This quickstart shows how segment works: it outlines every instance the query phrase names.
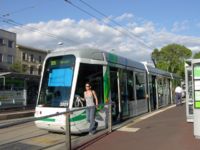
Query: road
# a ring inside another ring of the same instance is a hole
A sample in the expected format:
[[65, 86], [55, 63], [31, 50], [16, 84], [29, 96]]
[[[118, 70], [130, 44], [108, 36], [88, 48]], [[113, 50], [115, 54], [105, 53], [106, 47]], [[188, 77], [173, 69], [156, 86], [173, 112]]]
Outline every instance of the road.
[[[16, 125], [11, 127], [0, 129], [0, 149], [6, 150], [17, 149], [23, 150], [27, 149], [31, 150], [44, 149], [55, 147], [59, 147], [57, 146], [61, 144], [63, 145], [65, 141], [65, 134], [59, 133], [54, 133], [39, 129], [34, 124], [34, 122], [28, 122], [30, 123], [25, 123], [20, 125]], [[21, 119], [15, 119], [11, 120], [5, 121], [0, 121], [0, 125], [8, 123], [13, 122], [20, 120]], [[86, 135], [76, 136], [72, 135], [74, 136], [71, 136], [72, 141], [77, 140], [77, 139], [86, 137]]]
[[11, 127], [3, 129], [0, 129], [0, 149], [24, 149], [34, 150], [37, 149], [45, 148], [60, 144], [60, 143], [64, 143], [65, 137], [65, 135], [63, 134], [54, 133], [50, 133], [47, 131], [38, 129], [34, 124], [33, 122], [29, 122], [31, 123], [27, 123], [20, 125], [18, 125]]
[[[0, 149], [3, 150], [25, 150], [29, 149], [30, 150], [47, 149], [51, 150], [60, 149], [65, 149], [65, 138], [66, 140], [65, 134], [59, 133], [54, 133], [43, 130], [40, 129], [35, 126], [34, 122], [28, 122], [30, 123], [25, 123], [20, 125], [16, 125], [11, 127], [5, 128], [0, 129]], [[72, 147], [76, 147], [81, 145], [83, 143], [90, 141], [92, 138], [97, 137], [102, 134], [104, 134], [104, 131], [100, 131], [93, 136], [88, 136], [88, 134], [83, 134], [78, 136], [76, 135], [71, 135]], [[18, 121], [21, 119], [11, 119], [13, 120], [4, 121], [0, 121], [0, 125], [12, 122]]]

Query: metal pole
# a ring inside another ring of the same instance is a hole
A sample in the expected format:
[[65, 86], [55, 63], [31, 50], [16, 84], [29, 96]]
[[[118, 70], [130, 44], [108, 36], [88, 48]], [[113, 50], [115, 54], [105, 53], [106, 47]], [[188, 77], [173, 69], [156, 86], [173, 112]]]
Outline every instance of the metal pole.
[[158, 111], [159, 106], [158, 101], [158, 79], [156, 78], [155, 82], [156, 86], [155, 84], [156, 88], [156, 108]]
[[[66, 114], [66, 122], [65, 120], [66, 124], [66, 129], [65, 133], [66, 139], [66, 150], [71, 150], [71, 134], [70, 130], [71, 132], [70, 127], [70, 119], [69, 121], [70, 117], [70, 113], [68, 111]], [[68, 110], [67, 108], [66, 110]]]
[[108, 107], [109, 111], [108, 109], [108, 116], [109, 114], [108, 119], [108, 132], [112, 132], [112, 104], [110, 103]]
[[3, 80], [3, 87], [5, 87], [5, 76], [0, 76], [0, 78], [4, 79]]

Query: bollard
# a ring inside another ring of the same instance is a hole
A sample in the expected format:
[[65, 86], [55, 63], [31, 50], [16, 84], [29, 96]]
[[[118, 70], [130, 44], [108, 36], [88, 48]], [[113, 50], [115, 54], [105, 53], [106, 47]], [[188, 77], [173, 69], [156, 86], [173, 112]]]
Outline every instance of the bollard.
[[112, 132], [112, 106], [111, 102], [108, 106], [109, 110], [108, 111], [108, 116], [109, 114], [108, 119], [108, 132]]
[[66, 114], [66, 122], [65, 120], [66, 124], [66, 129], [65, 133], [66, 139], [66, 150], [71, 150], [71, 135], [70, 122], [70, 114], [68, 111]]

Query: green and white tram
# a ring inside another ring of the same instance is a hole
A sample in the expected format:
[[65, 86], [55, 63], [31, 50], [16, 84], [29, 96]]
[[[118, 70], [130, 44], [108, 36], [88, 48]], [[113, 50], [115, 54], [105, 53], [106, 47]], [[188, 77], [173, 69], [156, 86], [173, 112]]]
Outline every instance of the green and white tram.
[[[170, 83], [171, 79], [171, 74], [154, 68], [145, 66], [144, 64], [127, 59], [104, 51], [93, 49], [75, 49], [77, 50], [56, 51], [48, 54], [43, 65], [43, 69], [41, 79], [36, 109], [35, 113], [35, 117], [39, 117], [57, 113], [58, 112], [64, 112], [67, 106], [71, 110], [72, 110], [78, 107], [83, 107], [84, 104], [80, 105], [79, 100], [79, 96], [83, 97], [85, 83], [89, 81], [96, 92], [99, 100], [99, 104], [105, 104], [112, 101], [112, 115], [113, 123], [119, 122], [130, 117], [136, 116], [159, 108], [159, 107], [171, 104], [171, 88]], [[52, 131], [63, 132], [65, 131], [65, 115], [61, 115], [35, 121], [36, 126], [40, 128]], [[81, 110], [70, 115], [71, 131], [73, 133], [79, 133], [88, 132], [89, 124], [86, 120], [86, 110]], [[105, 127], [106, 113], [101, 106], [97, 109], [96, 120], [98, 123], [98, 129]], [[159, 100], [159, 93], [162, 88], [162, 96]], [[160, 88], [158, 84], [162, 84]]]

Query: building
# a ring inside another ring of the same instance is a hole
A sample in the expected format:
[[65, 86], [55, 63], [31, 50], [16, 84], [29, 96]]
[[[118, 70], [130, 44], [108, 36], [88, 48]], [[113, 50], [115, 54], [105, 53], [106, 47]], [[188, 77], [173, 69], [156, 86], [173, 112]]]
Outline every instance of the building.
[[0, 29], [0, 71], [7, 71], [9, 70], [11, 65], [15, 62], [16, 58], [16, 33], [11, 32]]
[[47, 51], [42, 50], [31, 47], [20, 45], [17, 44], [16, 47], [16, 54], [17, 60], [22, 66], [23, 72], [27, 74], [35, 75], [39, 75], [41, 74], [42, 66], [43, 61], [47, 54]]
[[16, 43], [16, 33], [14, 33], [0, 29], [0, 108], [23, 107], [21, 106], [35, 107], [36, 103], [37, 96], [40, 76], [42, 68], [42, 64], [48, 52], [43, 50], [17, 44]]

